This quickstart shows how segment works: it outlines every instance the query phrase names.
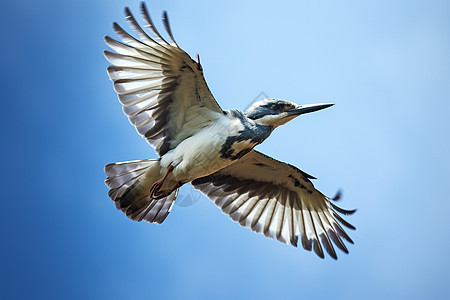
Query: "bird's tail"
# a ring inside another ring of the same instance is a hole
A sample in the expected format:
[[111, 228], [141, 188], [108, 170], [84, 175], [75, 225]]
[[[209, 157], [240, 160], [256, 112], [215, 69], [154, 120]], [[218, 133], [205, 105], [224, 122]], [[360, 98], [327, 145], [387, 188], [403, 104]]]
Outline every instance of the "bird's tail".
[[156, 200], [150, 196], [150, 190], [152, 186], [160, 177], [160, 159], [150, 159], [146, 160], [141, 160], [107, 164], [105, 167], [105, 172], [107, 176], [105, 183], [110, 188], [109, 195], [111, 199], [115, 202], [116, 208], [125, 213], [129, 218], [138, 222], [144, 220], [148, 222], [162, 223], [165, 219], [171, 210], [178, 193], [178, 189], [174, 190], [170, 195], [164, 198]]

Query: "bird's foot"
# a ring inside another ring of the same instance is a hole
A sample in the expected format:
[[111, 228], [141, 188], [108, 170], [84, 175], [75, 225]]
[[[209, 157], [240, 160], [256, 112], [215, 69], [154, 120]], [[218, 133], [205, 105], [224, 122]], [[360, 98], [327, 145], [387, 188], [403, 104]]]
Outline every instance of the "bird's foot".
[[161, 191], [158, 191], [152, 194], [151, 195], [152, 199], [156, 200], [167, 197], [168, 196], [174, 191], [171, 190], [165, 190]]
[[165, 180], [170, 172], [173, 170], [173, 166], [169, 165], [164, 176], [160, 179], [155, 182], [152, 186], [150, 190], [150, 196], [154, 199], [156, 200], [159, 199], [166, 197], [172, 193], [172, 190], [166, 190], [160, 191], [160, 189], [163, 185]]

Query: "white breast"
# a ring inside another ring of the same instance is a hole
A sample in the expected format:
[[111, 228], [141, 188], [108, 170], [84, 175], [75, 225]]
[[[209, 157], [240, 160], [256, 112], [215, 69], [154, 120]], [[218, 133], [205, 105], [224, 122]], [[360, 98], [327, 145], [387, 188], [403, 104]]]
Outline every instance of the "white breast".
[[239, 131], [243, 129], [241, 122], [237, 119], [225, 115], [215, 122], [199, 131], [194, 135], [187, 138], [174, 149], [165, 154], [161, 159], [161, 169], [165, 171], [168, 165], [172, 165], [174, 169], [171, 175], [168, 179], [180, 182], [186, 182], [208, 175], [217, 171], [232, 163], [230, 160], [222, 159], [220, 151], [227, 138], [230, 136], [237, 135]]

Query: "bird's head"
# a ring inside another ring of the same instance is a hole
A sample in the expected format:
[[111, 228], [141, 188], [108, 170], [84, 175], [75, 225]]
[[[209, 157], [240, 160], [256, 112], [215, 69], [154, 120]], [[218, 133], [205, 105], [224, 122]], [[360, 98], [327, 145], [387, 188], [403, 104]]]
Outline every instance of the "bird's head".
[[268, 125], [274, 127], [282, 125], [300, 115], [306, 113], [317, 111], [335, 105], [332, 103], [327, 103], [303, 105], [299, 105], [289, 101], [278, 99], [268, 98], [255, 103], [244, 113], [248, 118], [261, 125]]

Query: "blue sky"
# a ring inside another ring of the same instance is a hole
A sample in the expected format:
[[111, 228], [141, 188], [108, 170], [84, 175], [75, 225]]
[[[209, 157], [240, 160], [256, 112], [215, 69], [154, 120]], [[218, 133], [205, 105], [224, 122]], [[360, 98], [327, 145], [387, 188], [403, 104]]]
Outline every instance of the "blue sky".
[[178, 43], [193, 56], [199, 52], [209, 87], [223, 108], [244, 108], [262, 91], [271, 97], [282, 98], [299, 103], [336, 102], [332, 108], [299, 118], [279, 128], [257, 150], [293, 164], [318, 178], [314, 185], [330, 197], [340, 188], [344, 189], [341, 207], [359, 209], [348, 220], [358, 228], [351, 235], [356, 244], [349, 247], [350, 255], [340, 254], [338, 261], [317, 258], [314, 254], [270, 240], [237, 225], [203, 196], [191, 207], [176, 206], [162, 225], [132, 222], [116, 209], [107, 195], [103, 170], [105, 163], [155, 157], [154, 151], [138, 135], [123, 114], [105, 70], [108, 64], [102, 53], [105, 48], [103, 35], [114, 35], [111, 24], [116, 21], [125, 26], [123, 7], [128, 6], [137, 14], [139, 1], [17, 1], [2, 1], [3, 16], [0, 22], [2, 73], [2, 199], [3, 203], [0, 282], [3, 298], [87, 299], [168, 298], [198, 299], [203, 298], [281, 298], [411, 299], [448, 298], [450, 271], [450, 227], [448, 189], [450, 162], [450, 1], [260, 1], [256, 3], [237, 1], [155, 1], [147, 3], [158, 26], [162, 10], [168, 10], [173, 30]]

